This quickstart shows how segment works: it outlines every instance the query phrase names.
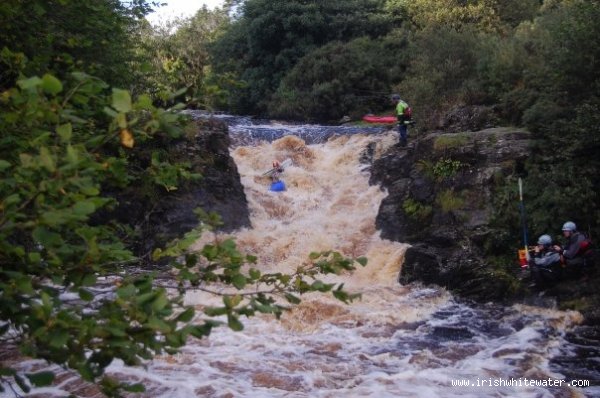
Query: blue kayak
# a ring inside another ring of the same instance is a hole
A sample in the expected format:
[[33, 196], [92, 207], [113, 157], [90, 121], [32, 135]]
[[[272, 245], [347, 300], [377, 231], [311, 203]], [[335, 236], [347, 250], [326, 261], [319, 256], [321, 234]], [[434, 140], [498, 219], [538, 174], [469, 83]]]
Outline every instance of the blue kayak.
[[271, 185], [269, 190], [271, 191], [278, 192], [285, 191], [286, 189], [285, 183], [283, 181], [279, 180], [280, 181], [273, 182]]

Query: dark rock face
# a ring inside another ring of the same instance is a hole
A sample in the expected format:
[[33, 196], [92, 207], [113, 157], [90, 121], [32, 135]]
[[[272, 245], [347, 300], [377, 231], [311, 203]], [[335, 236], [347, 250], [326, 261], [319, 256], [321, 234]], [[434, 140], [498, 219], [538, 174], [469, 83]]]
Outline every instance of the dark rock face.
[[194, 209], [201, 208], [205, 211], [218, 213], [223, 221], [222, 230], [229, 231], [250, 225], [247, 201], [236, 165], [229, 154], [229, 138], [227, 126], [219, 121], [198, 121], [196, 134], [168, 145], [168, 158], [190, 162], [192, 173], [198, 173], [202, 175], [201, 179], [183, 182], [177, 189], [169, 192], [165, 189], [157, 190], [150, 199], [144, 195], [139, 187], [131, 187], [118, 196], [119, 206], [116, 211], [118, 219], [132, 226], [137, 231], [136, 238], [135, 251], [138, 256], [147, 257], [154, 248], [163, 246], [173, 239], [181, 236], [199, 224], [198, 218], [194, 213]]
[[522, 166], [529, 153], [530, 136], [528, 132], [514, 128], [491, 128], [475, 132], [463, 133], [434, 133], [412, 143], [407, 147], [395, 146], [373, 164], [371, 182], [381, 184], [389, 193], [381, 205], [376, 222], [383, 238], [413, 244], [406, 254], [405, 261], [399, 279], [401, 283], [419, 281], [441, 285], [470, 298], [485, 300], [504, 298], [509, 290], [509, 281], [494, 278], [483, 257], [483, 246], [490, 233], [489, 223], [492, 215], [491, 203], [496, 183], [511, 175]]
[[484, 129], [491, 128], [498, 125], [499, 117], [495, 108], [486, 106], [468, 106], [464, 107], [459, 107], [454, 109], [447, 114], [439, 127], [442, 130], [447, 133], [456, 133], [468, 131], [479, 131]]
[[[189, 153], [191, 157], [198, 156], [204, 161], [194, 161], [194, 170], [199, 172], [204, 176], [201, 180], [188, 186], [186, 192], [180, 196], [179, 207], [172, 210], [175, 223], [187, 222], [184, 228], [191, 224], [197, 225], [197, 221], [189, 217], [189, 209], [199, 207], [207, 211], [214, 211], [222, 217], [224, 224], [222, 230], [229, 231], [250, 225], [247, 201], [236, 165], [229, 153], [230, 142], [226, 125], [216, 122], [209, 122], [202, 125], [193, 148]], [[180, 212], [180, 221], [176, 221]]]
[[[514, 274], [508, 275], [486, 261], [484, 246], [493, 240], [496, 232], [491, 228], [492, 204], [498, 183], [520, 172], [529, 153], [530, 133], [514, 128], [492, 128], [484, 130], [464, 133], [434, 133], [410, 143], [408, 147], [394, 146], [371, 166], [371, 183], [381, 184], [390, 194], [382, 201], [376, 222], [383, 238], [412, 244], [406, 253], [398, 281], [404, 284], [417, 281], [442, 286], [464, 297], [481, 301], [517, 301], [538, 306], [546, 306], [578, 310], [583, 314], [587, 325], [600, 326], [600, 295], [598, 288], [600, 281], [600, 258], [596, 257], [596, 266], [586, 270], [564, 269], [561, 279], [553, 285], [527, 289], [529, 271], [520, 272], [515, 260]], [[525, 277], [525, 284], [518, 281]]]

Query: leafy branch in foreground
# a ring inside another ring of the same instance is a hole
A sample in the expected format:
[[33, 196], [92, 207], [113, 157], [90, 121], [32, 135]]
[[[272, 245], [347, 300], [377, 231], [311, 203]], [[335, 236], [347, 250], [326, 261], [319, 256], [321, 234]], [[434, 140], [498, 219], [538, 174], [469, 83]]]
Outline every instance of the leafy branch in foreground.
[[[173, 289], [157, 286], [155, 274], [131, 275], [142, 263], [132, 253], [128, 226], [109, 215], [118, 204], [113, 194], [128, 186], [153, 186], [168, 194], [182, 180], [196, 177], [186, 164], [172, 163], [161, 157], [160, 149], [182, 135], [182, 118], [175, 110], [156, 108], [147, 96], [132, 98], [126, 90], [112, 89], [100, 80], [82, 73], [75, 73], [64, 82], [49, 74], [19, 80], [17, 86], [0, 93], [0, 340], [5, 351], [11, 347], [27, 357], [38, 358], [77, 371], [84, 380], [99, 383], [106, 395], [117, 396], [123, 391], [143, 391], [143, 385], [129, 385], [105, 376], [105, 369], [116, 358], [128, 365], [138, 365], [158, 354], [175, 352], [185, 344], [189, 336], [203, 338], [225, 317], [231, 329], [241, 330], [240, 316], [268, 312], [278, 317], [287, 307], [283, 304], [297, 304], [301, 294], [313, 291], [329, 292], [346, 303], [357, 297], [344, 291], [343, 287], [318, 281], [317, 275], [352, 271], [354, 262], [332, 252], [311, 255], [310, 261], [291, 274], [263, 274], [254, 267], [257, 257], [241, 255], [232, 239], [207, 245], [198, 253], [188, 252], [188, 247], [197, 240], [202, 228], [191, 232], [162, 252], [177, 270]], [[7, 387], [28, 392], [32, 386], [46, 386], [55, 380], [51, 370], [25, 375], [3, 358], [0, 362], [0, 391]], [[183, 298], [187, 288], [201, 288], [223, 296], [223, 307], [204, 307], [202, 316], [197, 315], [193, 307], [184, 305]], [[205, 219], [204, 225], [216, 225], [215, 216]], [[142, 156], [153, 161], [139, 161]]]
[[[322, 275], [333, 274], [337, 275], [354, 270], [357, 263], [363, 266], [367, 263], [367, 258], [349, 259], [336, 252], [330, 251], [310, 254], [307, 262], [301, 265], [292, 273], [263, 273], [255, 267], [257, 260], [255, 256], [242, 254], [237, 248], [235, 241], [231, 239], [220, 240], [216, 238], [214, 243], [205, 245], [199, 252], [187, 252], [187, 248], [199, 237], [200, 231], [192, 231], [187, 236], [173, 244], [170, 249], [164, 252], [160, 250], [155, 251], [155, 259], [167, 256], [178, 256], [172, 263], [173, 267], [178, 270], [177, 276], [179, 293], [182, 295], [191, 289], [196, 289], [222, 297], [223, 305], [202, 308], [204, 315], [211, 317], [226, 316], [228, 326], [234, 330], [243, 330], [243, 325], [239, 320], [240, 316], [250, 317], [257, 313], [272, 314], [279, 318], [284, 311], [301, 302], [298, 296], [311, 292], [330, 292], [337, 299], [347, 304], [360, 297], [360, 294], [352, 294], [345, 291], [343, 284], [326, 283], [317, 278]], [[209, 228], [214, 221], [206, 221]], [[208, 220], [208, 215], [204, 214], [203, 219]]]

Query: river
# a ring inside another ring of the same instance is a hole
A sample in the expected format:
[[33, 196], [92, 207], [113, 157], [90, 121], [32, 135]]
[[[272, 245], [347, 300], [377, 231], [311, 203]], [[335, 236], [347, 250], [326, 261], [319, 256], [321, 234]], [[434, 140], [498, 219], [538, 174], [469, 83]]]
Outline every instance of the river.
[[[522, 305], [473, 304], [460, 299], [440, 288], [398, 284], [397, 279], [407, 245], [382, 239], [375, 227], [375, 217], [386, 192], [369, 184], [369, 166], [360, 162], [367, 147], [377, 156], [397, 141], [396, 133], [383, 128], [306, 126], [222, 116], [230, 126], [232, 141], [231, 153], [238, 167], [249, 205], [252, 227], [232, 233], [243, 251], [258, 254], [261, 270], [288, 272], [304, 261], [311, 251], [335, 249], [349, 256], [367, 256], [369, 264], [353, 274], [330, 279], [344, 282], [347, 290], [363, 293], [360, 301], [347, 305], [323, 295], [311, 294], [295, 309], [278, 320], [264, 315], [244, 320], [245, 328], [241, 333], [224, 328], [216, 329], [208, 339], [191, 341], [178, 355], [157, 357], [143, 368], [130, 368], [116, 361], [108, 369], [109, 374], [128, 381], [146, 383], [148, 392], [136, 396], [174, 398], [201, 397], [446, 397], [559, 397], [600, 396], [598, 385], [598, 355], [594, 341], [573, 333], [582, 319], [579, 313]], [[36, 390], [37, 396], [57, 397], [68, 391], [78, 396], [99, 396], [96, 390], [77, 383], [76, 375], [64, 371], [56, 387]], [[269, 192], [269, 179], [261, 176], [275, 159], [280, 161], [291, 158], [293, 163], [281, 175], [288, 188], [285, 192]], [[190, 292], [185, 299], [190, 305], [202, 305], [215, 299], [202, 293]], [[578, 387], [566, 384], [581, 379], [581, 384], [594, 377], [591, 386]], [[35, 367], [37, 361], [22, 365]]]

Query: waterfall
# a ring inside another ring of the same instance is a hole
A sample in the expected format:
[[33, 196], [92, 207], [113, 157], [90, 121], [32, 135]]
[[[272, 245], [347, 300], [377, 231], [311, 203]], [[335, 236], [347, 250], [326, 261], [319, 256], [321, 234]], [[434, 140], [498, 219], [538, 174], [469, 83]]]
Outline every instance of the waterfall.
[[[567, 385], [566, 369], [552, 362], [553, 356], [568, 355], [566, 347], [575, 347], [565, 340], [565, 334], [582, 320], [578, 313], [517, 305], [475, 304], [464, 302], [441, 288], [415, 285], [401, 286], [397, 281], [407, 244], [383, 240], [375, 226], [375, 217], [386, 192], [369, 184], [369, 165], [360, 161], [368, 147], [376, 158], [397, 141], [396, 132], [383, 128], [289, 125], [222, 116], [230, 126], [233, 142], [231, 153], [237, 165], [249, 204], [252, 227], [232, 232], [241, 251], [258, 255], [258, 267], [265, 272], [290, 272], [313, 251], [336, 250], [348, 256], [367, 256], [369, 265], [351, 274], [331, 277], [331, 281], [344, 282], [348, 290], [363, 293], [360, 301], [347, 305], [322, 294], [306, 295], [301, 304], [278, 320], [263, 315], [244, 320], [245, 330], [236, 333], [226, 328], [215, 329], [209, 339], [193, 340], [178, 354], [162, 356], [148, 362], [144, 368], [130, 368], [117, 361], [108, 368], [108, 374], [125, 381], [145, 383], [148, 397], [377, 397], [544, 397], [600, 394], [597, 387], [580, 388]], [[281, 175], [288, 189], [283, 192], [269, 192], [269, 177], [262, 176], [274, 160], [282, 161], [289, 158], [292, 162]], [[77, 378], [72, 372], [65, 375], [60, 385], [43, 390], [50, 396], [61, 396]], [[186, 297], [187, 304], [201, 306], [219, 299], [191, 290]], [[197, 248], [214, 237], [208, 235], [196, 243]], [[39, 361], [32, 361], [22, 366], [39, 366]], [[562, 381], [562, 385], [549, 385], [549, 381]], [[81, 391], [80, 396], [95, 396]]]

